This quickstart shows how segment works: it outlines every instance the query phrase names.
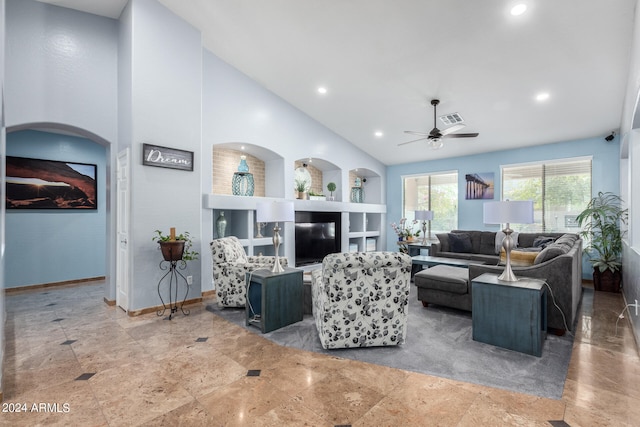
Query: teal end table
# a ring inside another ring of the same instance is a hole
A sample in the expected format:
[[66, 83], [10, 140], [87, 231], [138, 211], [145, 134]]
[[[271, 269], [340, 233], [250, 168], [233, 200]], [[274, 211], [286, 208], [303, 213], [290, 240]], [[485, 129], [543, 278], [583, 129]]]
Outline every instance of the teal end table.
[[304, 291], [303, 282], [303, 271], [286, 267], [284, 273], [274, 273], [266, 269], [255, 270], [251, 273], [246, 273], [247, 292], [246, 315], [246, 326], [252, 325], [259, 328], [263, 334], [290, 324], [303, 320]]
[[547, 320], [547, 303], [546, 286], [543, 280], [527, 278], [521, 278], [516, 282], [510, 282], [498, 280], [498, 275], [486, 273], [472, 280], [472, 332], [473, 340], [541, 357], [543, 343], [546, 338]]

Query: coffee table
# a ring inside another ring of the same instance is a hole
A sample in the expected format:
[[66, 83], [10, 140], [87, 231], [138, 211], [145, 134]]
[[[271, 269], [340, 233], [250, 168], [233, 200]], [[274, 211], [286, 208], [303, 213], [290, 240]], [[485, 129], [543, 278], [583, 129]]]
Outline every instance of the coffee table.
[[430, 267], [437, 265], [445, 265], [466, 268], [471, 264], [484, 264], [484, 262], [480, 261], [465, 260], [445, 257], [440, 257], [424, 255], [412, 256], [412, 264], [416, 265], [420, 265]]

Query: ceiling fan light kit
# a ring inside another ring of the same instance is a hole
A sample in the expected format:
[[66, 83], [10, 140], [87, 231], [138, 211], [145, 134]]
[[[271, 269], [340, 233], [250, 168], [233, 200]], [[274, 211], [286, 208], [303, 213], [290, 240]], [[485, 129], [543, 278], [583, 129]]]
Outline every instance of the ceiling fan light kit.
[[415, 135], [422, 136], [420, 138], [398, 144], [398, 146], [405, 145], [414, 142], [426, 140], [433, 149], [439, 149], [443, 147], [443, 138], [462, 138], [477, 137], [479, 133], [453, 133], [465, 127], [462, 117], [457, 113], [448, 114], [440, 117], [443, 122], [454, 124], [442, 131], [436, 127], [437, 121], [437, 105], [441, 102], [437, 99], [431, 100], [431, 104], [434, 108], [434, 128], [428, 133], [413, 131], [404, 131], [405, 133]]

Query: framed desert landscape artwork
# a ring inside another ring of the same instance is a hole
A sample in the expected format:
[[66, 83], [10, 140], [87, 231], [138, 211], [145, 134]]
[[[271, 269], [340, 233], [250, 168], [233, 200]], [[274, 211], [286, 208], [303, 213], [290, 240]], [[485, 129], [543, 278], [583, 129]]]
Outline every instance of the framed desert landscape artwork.
[[97, 209], [97, 165], [93, 164], [78, 163], [6, 156], [6, 209]]

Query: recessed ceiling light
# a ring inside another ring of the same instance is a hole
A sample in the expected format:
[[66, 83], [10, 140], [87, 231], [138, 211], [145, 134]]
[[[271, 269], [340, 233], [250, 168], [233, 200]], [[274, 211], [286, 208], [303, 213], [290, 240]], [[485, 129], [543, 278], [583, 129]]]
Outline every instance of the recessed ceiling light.
[[538, 94], [537, 94], [535, 98], [538, 101], [546, 101], [548, 98], [549, 100], [550, 94], [547, 92], [542, 92]]
[[521, 15], [527, 10], [527, 6], [528, 5], [520, 3], [522, 4], [518, 4], [512, 7], [510, 13], [512, 14], [510, 15], [517, 16]]
[[326, 94], [327, 92], [327, 91], [326, 87], [322, 87], [322, 86], [317, 88], [318, 93], [322, 94]]
[[383, 136], [383, 132], [381, 131], [375, 131], [374, 135], [377, 137], [381, 137]]

